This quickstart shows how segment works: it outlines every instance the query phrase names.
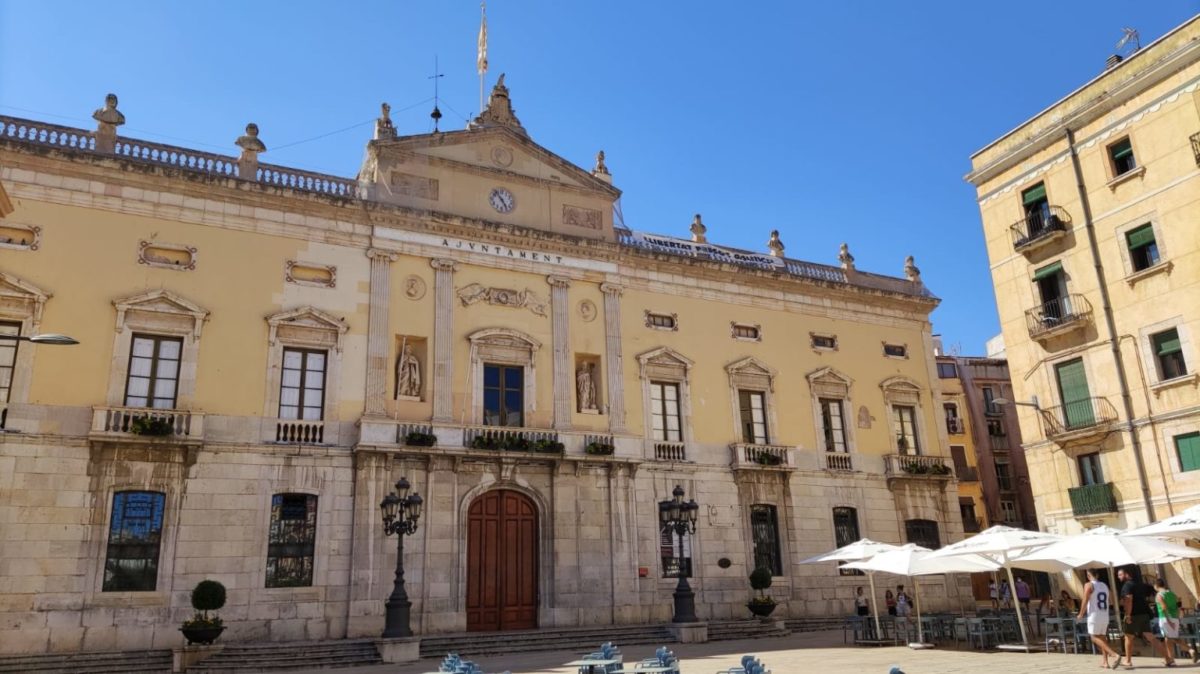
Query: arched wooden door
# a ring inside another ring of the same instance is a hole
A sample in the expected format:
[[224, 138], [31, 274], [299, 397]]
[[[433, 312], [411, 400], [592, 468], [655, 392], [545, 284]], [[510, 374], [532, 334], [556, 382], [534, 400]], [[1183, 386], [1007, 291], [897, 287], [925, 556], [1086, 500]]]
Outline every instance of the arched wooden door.
[[477, 497], [469, 508], [467, 532], [467, 631], [485, 631], [537, 628], [538, 525], [536, 508], [531, 499], [515, 491], [494, 490]]

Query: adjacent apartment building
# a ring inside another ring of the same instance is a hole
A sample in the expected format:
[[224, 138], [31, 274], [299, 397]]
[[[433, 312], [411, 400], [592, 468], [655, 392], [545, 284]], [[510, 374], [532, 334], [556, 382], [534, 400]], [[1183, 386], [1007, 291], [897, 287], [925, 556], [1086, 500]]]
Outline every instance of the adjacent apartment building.
[[[587, 170], [536, 144], [520, 122], [501, 79], [482, 114], [466, 129], [403, 136], [383, 108], [357, 177], [323, 175], [260, 162], [270, 131], [248, 126], [233, 157], [127, 138], [115, 95], [95, 114], [95, 131], [0, 116], [0, 177], [13, 208], [0, 222], [0, 326], [10, 334], [67, 333], [79, 346], [7, 346], [0, 364], [0, 653], [176, 646], [192, 586], [209, 577], [229, 587], [225, 640], [298, 640], [380, 634], [396, 561], [396, 539], [383, 536], [378, 505], [401, 476], [426, 503], [417, 531], [403, 546], [414, 630], [422, 634], [667, 621], [678, 574], [690, 574], [702, 619], [745, 618], [751, 569], [770, 568], [782, 616], [849, 613], [861, 577], [798, 561], [861, 538], [939, 546], [962, 538], [957, 485], [951, 466], [928, 315], [938, 304], [910, 257], [890, 276], [859, 270], [845, 247], [825, 264], [786, 257], [782, 237], [764, 227], [761, 252], [710, 244], [701, 218], [683, 217], [679, 236], [633, 231], [613, 218], [618, 191], [601, 153]], [[696, 533], [678, 540], [661, 530], [658, 505], [679, 484], [700, 505]], [[931, 606], [957, 588], [936, 582], [921, 592]]]
[[[1126, 528], [1157, 520], [1200, 502], [1200, 356], [1200, 173], [1200, 16], [1124, 58], [1113, 56], [1098, 76], [974, 154], [968, 180], [977, 190], [1003, 335], [1037, 514], [1044, 530], [1068, 535], [1100, 523]], [[1194, 595], [1196, 582], [1187, 565], [1178, 565], [1169, 580], [1183, 580]]]

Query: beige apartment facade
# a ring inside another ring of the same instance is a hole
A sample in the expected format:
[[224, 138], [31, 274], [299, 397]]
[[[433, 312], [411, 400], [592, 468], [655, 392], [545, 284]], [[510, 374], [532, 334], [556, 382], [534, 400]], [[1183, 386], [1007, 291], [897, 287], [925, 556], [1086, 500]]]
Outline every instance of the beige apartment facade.
[[[239, 158], [125, 139], [115, 96], [96, 112], [95, 132], [0, 117], [0, 179], [13, 205], [0, 224], [0, 322], [10, 334], [65, 333], [81, 341], [74, 347], [20, 344], [8, 354], [0, 466], [0, 652], [107, 650], [178, 645], [191, 587], [209, 577], [229, 587], [225, 640], [296, 640], [378, 635], [395, 565], [396, 541], [381, 534], [379, 503], [401, 476], [426, 500], [418, 531], [405, 541], [405, 567], [417, 634], [666, 621], [678, 573], [690, 573], [702, 619], [745, 618], [750, 569], [771, 567], [784, 617], [850, 612], [859, 577], [798, 561], [859, 537], [943, 545], [962, 536], [936, 378], [929, 315], [937, 303], [910, 258], [900, 278], [857, 271], [847, 249], [833, 266], [788, 259], [776, 234], [761, 254], [709, 244], [699, 215], [684, 238], [635, 232], [612, 220], [618, 192], [601, 155], [589, 172], [535, 144], [517, 119], [502, 79], [483, 114], [466, 130], [401, 137], [384, 109], [355, 180], [260, 163], [264, 146], [254, 125], [238, 141]], [[657, 505], [678, 484], [701, 505], [697, 532], [680, 543], [661, 535]], [[923, 588], [932, 604], [960, 599], [960, 589], [937, 582]]]
[[[1124, 59], [1114, 58], [1099, 76], [973, 155], [969, 182], [976, 185], [1009, 366], [1038, 516], [1043, 530], [1069, 535], [1100, 523], [1129, 528], [1165, 517], [1200, 502], [1200, 356], [1195, 339], [1200, 326], [1200, 140], [1200, 18], [1194, 18]], [[1196, 581], [1187, 565], [1177, 565], [1168, 579], [1195, 596]]]

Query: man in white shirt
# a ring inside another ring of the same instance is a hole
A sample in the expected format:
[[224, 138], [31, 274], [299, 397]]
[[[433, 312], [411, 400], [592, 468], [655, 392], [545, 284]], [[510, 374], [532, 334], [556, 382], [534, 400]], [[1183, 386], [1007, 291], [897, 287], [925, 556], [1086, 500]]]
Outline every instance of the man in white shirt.
[[[1103, 667], [1117, 669], [1120, 664], [1120, 655], [1107, 644], [1106, 635], [1109, 622], [1109, 609], [1111, 601], [1111, 594], [1107, 584], [1098, 579], [1096, 569], [1087, 569], [1088, 582], [1085, 584], [1079, 612], [1075, 620], [1082, 621], [1086, 618], [1089, 636], [1101, 653]], [[1113, 656], [1113, 663], [1109, 664], [1109, 655]]]

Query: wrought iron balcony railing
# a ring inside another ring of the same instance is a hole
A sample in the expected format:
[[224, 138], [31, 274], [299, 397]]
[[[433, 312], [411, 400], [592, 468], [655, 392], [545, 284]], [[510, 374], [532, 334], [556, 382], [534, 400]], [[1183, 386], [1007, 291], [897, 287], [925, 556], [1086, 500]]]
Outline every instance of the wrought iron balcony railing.
[[1068, 491], [1074, 516], [1083, 517], [1118, 512], [1118, 506], [1113, 489], [1112, 482], [1071, 488]]
[[1046, 435], [1050, 440], [1070, 439], [1077, 435], [1089, 435], [1105, 431], [1118, 420], [1117, 410], [1107, 399], [1100, 397], [1092, 397], [1070, 402], [1063, 405], [1040, 409]]
[[1062, 208], [1057, 206], [1050, 206], [1046, 209], [1033, 211], [1028, 213], [1010, 227], [1014, 250], [1019, 251], [1033, 247], [1040, 243], [1047, 242], [1057, 234], [1065, 234], [1071, 222], [1069, 214]]
[[1031, 338], [1038, 339], [1067, 332], [1083, 326], [1092, 321], [1092, 308], [1089, 301], [1084, 296], [1077, 294], [1070, 294], [1042, 304], [1026, 311], [1027, 326]]

